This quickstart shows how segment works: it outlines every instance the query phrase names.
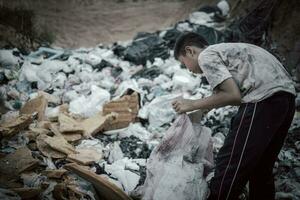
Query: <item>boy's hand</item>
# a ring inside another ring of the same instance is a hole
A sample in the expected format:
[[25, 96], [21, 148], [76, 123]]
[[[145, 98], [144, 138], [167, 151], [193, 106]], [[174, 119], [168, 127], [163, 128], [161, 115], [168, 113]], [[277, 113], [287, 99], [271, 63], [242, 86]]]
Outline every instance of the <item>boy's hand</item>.
[[181, 96], [180, 98], [178, 98], [172, 102], [173, 109], [178, 113], [180, 114], [190, 111], [194, 110], [193, 105], [193, 100], [185, 99], [184, 100]]

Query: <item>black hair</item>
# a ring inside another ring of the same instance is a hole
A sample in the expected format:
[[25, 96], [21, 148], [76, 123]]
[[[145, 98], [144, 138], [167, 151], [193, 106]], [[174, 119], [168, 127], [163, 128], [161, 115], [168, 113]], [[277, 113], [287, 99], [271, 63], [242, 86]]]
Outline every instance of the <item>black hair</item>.
[[184, 55], [186, 54], [185, 49], [186, 46], [195, 46], [201, 48], [203, 48], [209, 45], [209, 44], [204, 37], [196, 33], [192, 32], [184, 32], [177, 38], [174, 49], [174, 56], [177, 61], [180, 55]]

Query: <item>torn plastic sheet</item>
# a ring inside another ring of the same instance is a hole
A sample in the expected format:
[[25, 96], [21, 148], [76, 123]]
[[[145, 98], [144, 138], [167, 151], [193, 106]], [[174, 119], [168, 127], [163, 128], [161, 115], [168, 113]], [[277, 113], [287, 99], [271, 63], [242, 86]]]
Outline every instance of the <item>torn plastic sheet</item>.
[[211, 167], [213, 160], [212, 151], [211, 130], [196, 123], [192, 123], [193, 117], [191, 119], [185, 114], [178, 117], [167, 132], [161, 143], [152, 151], [147, 163], [147, 175], [144, 186], [140, 188], [144, 200], [150, 199], [153, 200], [174, 200], [172, 199], [181, 200], [205, 200], [206, 198], [208, 186], [203, 176], [204, 172], [204, 167], [209, 166]]

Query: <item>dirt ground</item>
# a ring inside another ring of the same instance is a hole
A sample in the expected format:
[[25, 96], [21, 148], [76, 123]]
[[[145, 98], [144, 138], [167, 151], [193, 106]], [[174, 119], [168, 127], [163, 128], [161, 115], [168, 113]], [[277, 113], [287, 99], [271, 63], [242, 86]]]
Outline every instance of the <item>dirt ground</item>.
[[101, 43], [111, 43], [117, 41], [122, 41], [132, 39], [136, 33], [142, 31], [151, 32], [167, 28], [178, 21], [186, 18], [193, 11], [198, 9], [201, 4], [210, 4], [216, 2], [207, 0], [168, 0], [164, 1], [160, 0], [113, 0], [109, 1], [101, 0], [54, 0], [50, 1], [40, 0], [16, 0], [6, 1], [2, 0], [1, 5], [12, 8], [16, 8], [20, 7], [26, 9], [33, 10], [36, 17], [35, 28], [46, 28], [54, 34], [55, 38], [54, 45], [66, 48], [91, 47]]

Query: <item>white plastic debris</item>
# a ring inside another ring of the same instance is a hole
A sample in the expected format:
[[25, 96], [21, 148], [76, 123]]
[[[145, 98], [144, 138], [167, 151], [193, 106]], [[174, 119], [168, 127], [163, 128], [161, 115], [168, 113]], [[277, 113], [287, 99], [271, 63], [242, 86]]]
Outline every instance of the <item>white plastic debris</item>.
[[221, 147], [222, 147], [224, 143], [225, 137], [222, 133], [219, 132], [217, 133], [213, 136], [213, 147], [215, 152], [218, 152]]
[[150, 139], [151, 138], [151, 134], [146, 128], [141, 125], [141, 123], [131, 123], [128, 128], [125, 129], [120, 131], [119, 133], [119, 137], [122, 138], [127, 137], [134, 136], [138, 138], [142, 141], [146, 141]]
[[225, 0], [220, 0], [222, 1], [218, 2], [217, 6], [221, 11], [223, 16], [227, 16], [230, 10], [230, 7], [227, 1]]
[[187, 31], [193, 31], [193, 29], [190, 25], [189, 23], [185, 22], [177, 24], [176, 29], [182, 32]]
[[105, 171], [112, 176], [116, 178], [121, 182], [123, 187], [126, 193], [127, 192], [128, 193], [134, 190], [139, 182], [140, 176], [133, 172], [126, 169], [136, 170], [140, 169], [138, 168], [140, 167], [127, 158], [123, 158], [123, 159], [117, 161], [110, 165], [109, 164], [105, 164], [104, 167]]
[[114, 162], [119, 160], [123, 158], [124, 156], [124, 155], [119, 145], [120, 145], [120, 141], [115, 141], [111, 146], [111, 150], [110, 150], [108, 159], [109, 163], [114, 163]]
[[163, 125], [171, 122], [174, 118], [176, 114], [174, 110], [173, 109], [171, 104], [174, 99], [180, 96], [181, 95], [175, 94], [168, 94], [170, 95], [166, 95], [157, 97], [148, 104], [143, 107], [139, 110], [138, 116], [144, 119], [148, 119], [149, 121], [149, 130], [157, 128]]
[[48, 119], [57, 118], [59, 114], [60, 108], [59, 110], [59, 106], [55, 107], [47, 107], [45, 111], [45, 114]]
[[213, 13], [209, 14], [204, 12], [194, 12], [189, 15], [189, 21], [192, 23], [200, 25], [212, 26], [214, 25], [212, 17], [213, 15]]
[[110, 100], [110, 94], [108, 91], [98, 87], [96, 85], [92, 85], [91, 88], [91, 94], [86, 97], [82, 95], [78, 98], [71, 101], [69, 107], [69, 111], [75, 114], [82, 115], [80, 116], [87, 117], [91, 117], [102, 110], [102, 105]]
[[94, 55], [96, 54], [92, 52], [88, 54], [87, 55], [85, 58], [85, 62], [93, 66], [100, 64], [100, 63], [102, 59], [102, 58], [96, 55]]
[[13, 55], [13, 50], [7, 50], [1, 49], [0, 52], [0, 65], [3, 67], [9, 68], [14, 67], [17, 65], [18, 65], [19, 58]]
[[177, 70], [174, 75], [172, 79], [173, 83], [173, 89], [179, 89], [182, 91], [193, 91], [197, 88], [199, 87], [200, 83], [200, 77], [198, 76], [194, 76], [186, 70], [182, 69], [181, 70]]
[[86, 140], [82, 140], [81, 143], [75, 148], [82, 149], [94, 149], [100, 153], [102, 153], [102, 151], [104, 147], [104, 146], [101, 142], [100, 140], [92, 139], [88, 139]]

